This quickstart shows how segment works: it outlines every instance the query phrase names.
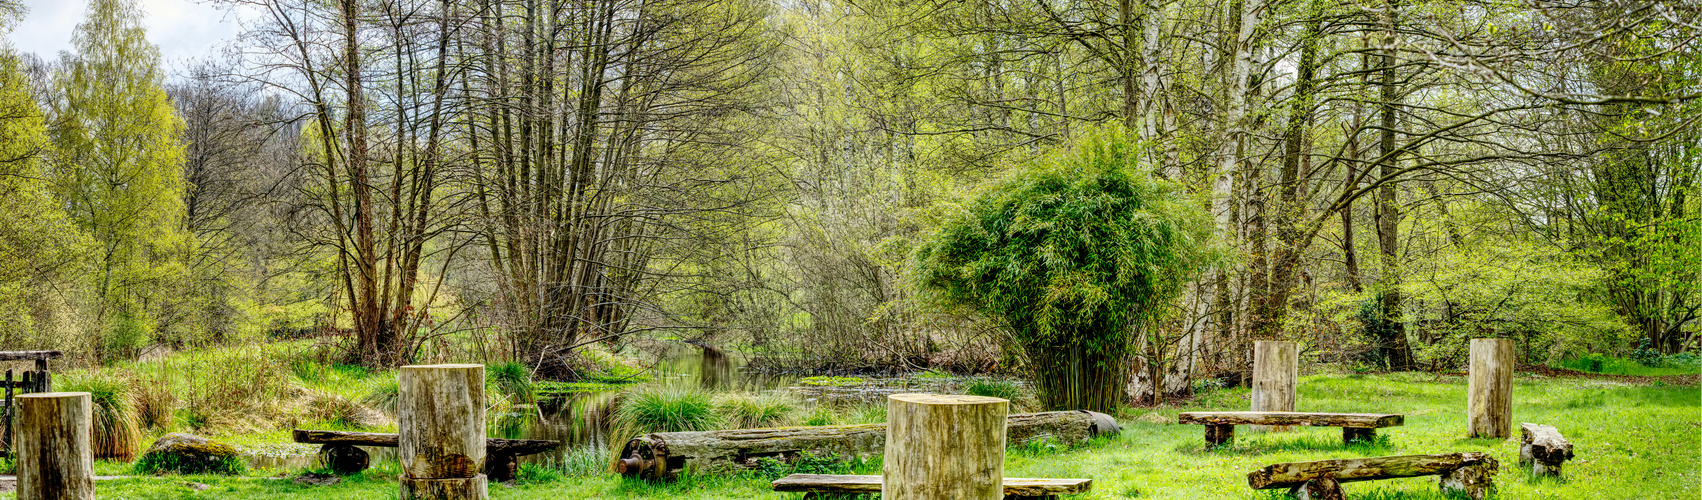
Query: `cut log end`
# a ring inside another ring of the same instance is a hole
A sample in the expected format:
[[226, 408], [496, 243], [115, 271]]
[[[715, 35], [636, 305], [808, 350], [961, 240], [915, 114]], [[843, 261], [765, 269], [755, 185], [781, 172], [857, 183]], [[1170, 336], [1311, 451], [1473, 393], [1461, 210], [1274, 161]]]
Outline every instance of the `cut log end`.
[[1334, 478], [1320, 477], [1309, 481], [1293, 488], [1290, 492], [1297, 500], [1346, 500], [1339, 483]]
[[1498, 462], [1491, 457], [1485, 456], [1475, 463], [1458, 468], [1441, 475], [1439, 482], [1439, 486], [1444, 495], [1461, 495], [1476, 500], [1481, 500], [1492, 494], [1495, 488], [1493, 479], [1498, 470]]

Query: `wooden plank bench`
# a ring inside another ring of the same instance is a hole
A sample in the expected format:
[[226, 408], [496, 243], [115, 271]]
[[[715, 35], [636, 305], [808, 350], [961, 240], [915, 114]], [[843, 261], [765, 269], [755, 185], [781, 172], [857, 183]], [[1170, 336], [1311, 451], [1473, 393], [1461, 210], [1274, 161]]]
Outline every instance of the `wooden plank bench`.
[[[846, 494], [869, 493], [880, 494], [882, 486], [882, 475], [845, 475], [793, 474], [772, 482], [773, 491], [782, 492], [806, 492], [805, 500], [816, 498], [816, 493], [839, 493]], [[1082, 493], [1091, 490], [1091, 479], [1003, 478], [1004, 497], [1009, 500], [1022, 499], [1055, 499], [1058, 495]]]
[[1291, 488], [1291, 493], [1301, 500], [1340, 500], [1344, 498], [1339, 483], [1396, 478], [1439, 475], [1439, 486], [1445, 495], [1458, 492], [1474, 499], [1483, 499], [1493, 488], [1493, 478], [1498, 468], [1498, 462], [1487, 454], [1475, 452], [1432, 455], [1417, 455], [1273, 464], [1248, 474], [1248, 485], [1254, 489]]
[[[294, 429], [292, 435], [294, 442], [309, 444], [322, 444], [321, 457], [336, 473], [346, 475], [364, 470], [369, 464], [367, 454], [355, 446], [386, 447], [399, 447], [399, 434]], [[485, 474], [492, 482], [502, 482], [514, 479], [518, 469], [518, 457], [540, 453], [558, 448], [561, 442], [550, 440], [527, 440], [487, 438]]]
[[1178, 424], [1205, 425], [1205, 439], [1208, 446], [1218, 446], [1233, 440], [1235, 425], [1307, 426], [1342, 427], [1344, 444], [1360, 441], [1369, 442], [1375, 439], [1376, 429], [1404, 425], [1404, 415], [1393, 414], [1274, 412], [1236, 411], [1232, 412], [1185, 412], [1178, 415]]

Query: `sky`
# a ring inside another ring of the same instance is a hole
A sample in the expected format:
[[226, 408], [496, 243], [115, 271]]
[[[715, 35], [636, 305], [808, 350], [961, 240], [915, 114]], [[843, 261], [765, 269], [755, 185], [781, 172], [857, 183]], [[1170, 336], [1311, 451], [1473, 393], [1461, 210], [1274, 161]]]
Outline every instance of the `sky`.
[[[191, 60], [217, 55], [217, 47], [236, 37], [239, 29], [235, 15], [215, 7], [207, 0], [138, 0], [144, 12], [148, 40], [160, 48], [168, 78], [188, 67]], [[83, 19], [88, 0], [22, 0], [28, 11], [20, 24], [7, 36], [18, 52], [32, 52], [48, 60], [57, 60], [59, 51], [70, 50], [72, 31]]]

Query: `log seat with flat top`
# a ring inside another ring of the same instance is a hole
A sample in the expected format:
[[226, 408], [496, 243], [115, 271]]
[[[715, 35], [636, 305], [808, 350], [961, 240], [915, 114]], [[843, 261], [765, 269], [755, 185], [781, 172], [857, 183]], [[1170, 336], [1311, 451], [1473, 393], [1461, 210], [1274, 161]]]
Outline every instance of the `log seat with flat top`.
[[1374, 440], [1376, 429], [1404, 425], [1404, 415], [1393, 414], [1278, 412], [1231, 411], [1227, 412], [1185, 412], [1178, 415], [1178, 424], [1206, 425], [1205, 436], [1208, 446], [1223, 445], [1234, 438], [1234, 425], [1342, 427], [1344, 443]]
[[[399, 447], [399, 434], [294, 429], [292, 435], [296, 443], [323, 444], [321, 452], [328, 465], [341, 474], [351, 474], [367, 468], [366, 454], [354, 446], [385, 447]], [[518, 457], [554, 450], [560, 446], [560, 441], [486, 438], [486, 458], [485, 474], [493, 481], [502, 482], [513, 479], [518, 467]], [[337, 464], [349, 464], [343, 468], [351, 470], [340, 470]]]
[[[806, 492], [806, 499], [815, 498], [816, 493], [854, 494], [859, 493], [881, 493], [882, 475], [839, 475], [793, 474], [772, 482], [773, 491], [782, 492]], [[1003, 478], [1003, 490], [1006, 499], [1051, 499], [1058, 495], [1082, 493], [1091, 490], [1091, 479], [1084, 479]]]
[[1520, 456], [1521, 465], [1531, 468], [1533, 474], [1543, 476], [1561, 477], [1561, 467], [1564, 462], [1574, 457], [1573, 445], [1563, 437], [1554, 426], [1529, 423], [1521, 423], [1522, 442]]
[[1302, 500], [1343, 499], [1338, 483], [1434, 475], [1440, 476], [1439, 485], [1445, 495], [1457, 492], [1474, 499], [1483, 499], [1493, 488], [1492, 479], [1499, 465], [1497, 461], [1485, 453], [1465, 452], [1433, 455], [1416, 455], [1273, 464], [1248, 474], [1248, 485], [1254, 489], [1290, 488]]

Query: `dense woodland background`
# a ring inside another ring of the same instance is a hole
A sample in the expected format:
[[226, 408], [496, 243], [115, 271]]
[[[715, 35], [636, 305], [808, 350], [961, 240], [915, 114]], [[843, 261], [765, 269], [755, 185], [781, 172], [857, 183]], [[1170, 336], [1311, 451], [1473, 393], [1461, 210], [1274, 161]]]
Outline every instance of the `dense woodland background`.
[[[523, 361], [542, 377], [574, 379], [582, 356], [624, 351], [636, 339], [675, 338], [753, 351], [770, 369], [915, 368], [1024, 371], [1028, 359], [997, 320], [944, 307], [917, 288], [914, 252], [988, 183], [1020, 171], [1049, 151], [1111, 126], [1136, 139], [1149, 175], [1176, 183], [1213, 218], [1216, 261], [1131, 347], [1127, 400], [1140, 402], [1241, 379], [1255, 339], [1300, 340], [1307, 358], [1375, 370], [1459, 370], [1469, 337], [1513, 337], [1525, 362], [1545, 363], [1593, 353], [1649, 359], [1697, 349], [1702, 313], [1698, 171], [1702, 169], [1702, 6], [1692, 2], [1405, 0], [1056, 1], [740, 0], [222, 0], [261, 13], [226, 57], [168, 70], [140, 27], [143, 14], [130, 0], [93, 0], [70, 53], [0, 55], [0, 348], [67, 350], [80, 364], [127, 360], [155, 351], [313, 336], [331, 357], [375, 367], [440, 360]], [[6, 27], [20, 22], [21, 6], [0, 0]]]

